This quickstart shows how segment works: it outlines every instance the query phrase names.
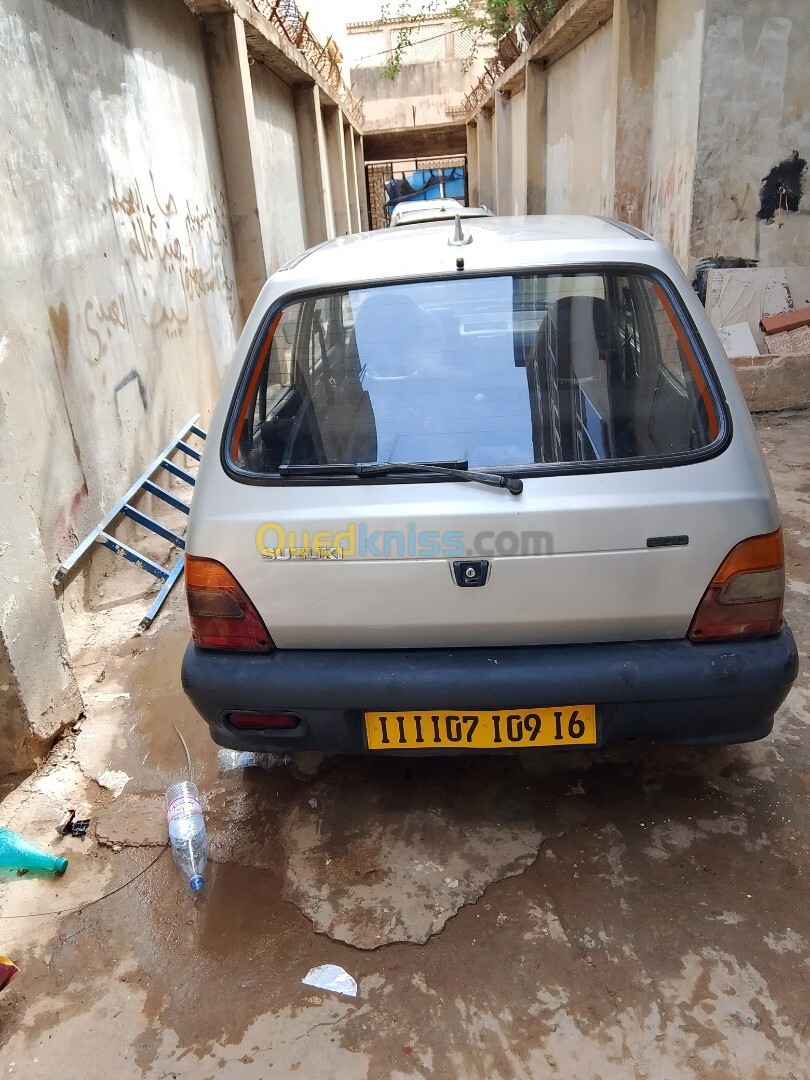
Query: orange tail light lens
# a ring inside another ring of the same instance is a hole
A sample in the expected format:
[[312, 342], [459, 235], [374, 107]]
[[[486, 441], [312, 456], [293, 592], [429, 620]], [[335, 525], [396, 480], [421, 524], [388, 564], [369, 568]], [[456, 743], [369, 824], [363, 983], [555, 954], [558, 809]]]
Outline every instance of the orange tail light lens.
[[688, 636], [695, 642], [710, 640], [728, 640], [768, 636], [778, 633], [782, 626], [785, 580], [782, 528], [773, 533], [750, 538], [732, 549], [715, 574], [694, 615]]
[[252, 602], [231, 573], [218, 561], [186, 555], [185, 574], [187, 601], [193, 641], [199, 648], [263, 652], [270, 652], [274, 647], [272, 640]]

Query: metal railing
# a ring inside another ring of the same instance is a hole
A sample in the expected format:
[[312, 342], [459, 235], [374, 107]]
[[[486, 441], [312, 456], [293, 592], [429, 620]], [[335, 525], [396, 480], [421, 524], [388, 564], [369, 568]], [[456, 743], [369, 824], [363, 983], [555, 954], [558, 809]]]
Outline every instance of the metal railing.
[[474, 113], [487, 98], [492, 87], [505, 68], [497, 54], [487, 65], [479, 79], [468, 94], [462, 99], [467, 114]]
[[488, 63], [480, 78], [463, 100], [466, 112], [471, 115], [483, 104], [496, 81], [526, 50], [531, 43], [539, 36], [551, 20], [564, 5], [567, 0], [553, 0], [537, 4], [533, 12], [528, 10], [523, 11], [520, 24], [498, 40], [495, 57]]
[[324, 46], [317, 39], [307, 25], [307, 17], [302, 15], [294, 0], [251, 0], [253, 7], [279, 29], [290, 43], [301, 53], [304, 58], [323, 78], [341, 105], [357, 124], [362, 127], [364, 120], [362, 99], [355, 98], [342, 78], [340, 67], [335, 54], [339, 51], [330, 37]]

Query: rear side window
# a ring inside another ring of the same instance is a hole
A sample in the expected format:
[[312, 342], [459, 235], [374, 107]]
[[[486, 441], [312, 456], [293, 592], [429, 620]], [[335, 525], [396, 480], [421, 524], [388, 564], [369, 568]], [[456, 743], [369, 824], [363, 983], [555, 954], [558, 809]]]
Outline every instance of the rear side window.
[[293, 302], [276, 315], [255, 350], [232, 408], [227, 450], [232, 466], [252, 474], [274, 475], [286, 465], [335, 465], [390, 461], [466, 463], [472, 468], [527, 469], [565, 463], [610, 462], [639, 463], [702, 451], [718, 437], [720, 413], [716, 398], [672, 301], [657, 281], [642, 274], [613, 271], [450, 279], [333, 292]]

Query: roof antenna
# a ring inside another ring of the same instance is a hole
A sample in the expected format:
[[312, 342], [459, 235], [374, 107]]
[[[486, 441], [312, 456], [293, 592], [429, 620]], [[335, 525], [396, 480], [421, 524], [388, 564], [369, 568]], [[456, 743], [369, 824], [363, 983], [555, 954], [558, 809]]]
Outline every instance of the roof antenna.
[[464, 235], [461, 222], [461, 216], [457, 214], [455, 217], [454, 233], [452, 238], [448, 240], [448, 245], [453, 246], [464, 246], [472, 243], [473, 238], [471, 234]]

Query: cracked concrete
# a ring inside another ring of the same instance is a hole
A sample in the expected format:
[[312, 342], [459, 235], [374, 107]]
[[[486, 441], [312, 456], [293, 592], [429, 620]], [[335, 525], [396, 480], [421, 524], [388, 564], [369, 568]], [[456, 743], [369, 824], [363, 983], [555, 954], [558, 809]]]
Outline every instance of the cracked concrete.
[[411, 780], [402, 785], [402, 766], [380, 762], [380, 784], [364, 785], [365, 767], [348, 765], [317, 783], [293, 803], [284, 820], [285, 884], [283, 895], [303, 911], [320, 933], [364, 950], [396, 942], [424, 943], [444, 927], [463, 905], [477, 900], [492, 882], [521, 874], [534, 860], [546, 834], [535, 814], [530, 783], [516, 789], [496, 768], [486, 778], [479, 772], [457, 776], [458, 783], [448, 787], [446, 762], [421, 763], [418, 788]]
[[[220, 773], [207, 731], [183, 699], [177, 672], [186, 634], [179, 596], [148, 636], [123, 640], [121, 610], [135, 627], [134, 608], [109, 609], [120, 640], [113, 644], [100, 614], [80, 668], [87, 713], [80, 730], [59, 742], [45, 767], [4, 795], [0, 820], [71, 860], [64, 879], [0, 879], [0, 922], [0, 946], [22, 969], [0, 998], [0, 1057], [5, 1075], [67, 1080], [316, 1077], [367, 1080], [565, 1078], [701, 1080], [810, 1080], [810, 909], [807, 892], [810, 692], [806, 663], [810, 636], [810, 413], [761, 417], [758, 423], [784, 513], [788, 579], [787, 613], [800, 647], [803, 668], [768, 740], [746, 746], [707, 750], [653, 749], [634, 744], [603, 753], [422, 760], [303, 760], [293, 768]], [[162, 793], [187, 767], [172, 721], [188, 741], [211, 836], [212, 858], [206, 895], [192, 899], [164, 848]], [[338, 963], [358, 981], [358, 999], [345, 1000], [300, 984], [309, 967]], [[54, 826], [66, 802], [94, 820], [86, 840], [55, 837]], [[128, 777], [119, 794], [97, 782], [116, 772]]]

